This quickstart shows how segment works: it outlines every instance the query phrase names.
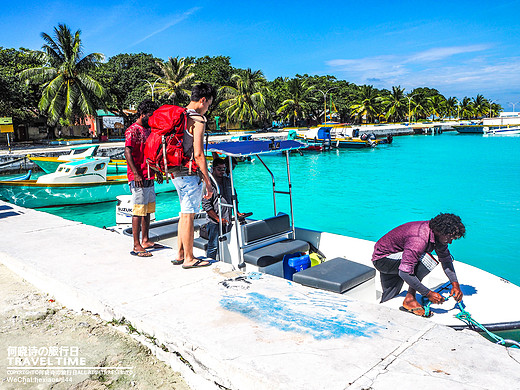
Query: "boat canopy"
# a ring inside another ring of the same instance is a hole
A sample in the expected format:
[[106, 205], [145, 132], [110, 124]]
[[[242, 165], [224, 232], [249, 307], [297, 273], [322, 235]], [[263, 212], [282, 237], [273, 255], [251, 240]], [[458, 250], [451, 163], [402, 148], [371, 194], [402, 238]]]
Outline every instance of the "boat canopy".
[[289, 140], [249, 140], [251, 141], [229, 142], [222, 142], [214, 144], [209, 144], [207, 150], [211, 152], [215, 152], [224, 154], [228, 156], [237, 157], [244, 157], [253, 155], [266, 154], [276, 152], [295, 150], [305, 147], [305, 145], [297, 141]]

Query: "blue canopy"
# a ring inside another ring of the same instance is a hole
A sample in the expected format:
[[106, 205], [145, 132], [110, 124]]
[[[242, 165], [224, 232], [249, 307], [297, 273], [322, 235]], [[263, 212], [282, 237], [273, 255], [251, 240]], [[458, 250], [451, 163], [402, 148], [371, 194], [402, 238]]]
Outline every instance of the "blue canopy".
[[300, 149], [305, 146], [305, 145], [297, 141], [289, 140], [249, 140], [251, 141], [229, 142], [223, 142], [212, 144], [208, 144], [207, 150], [211, 152], [216, 152], [235, 157], [239, 157], [277, 152]]

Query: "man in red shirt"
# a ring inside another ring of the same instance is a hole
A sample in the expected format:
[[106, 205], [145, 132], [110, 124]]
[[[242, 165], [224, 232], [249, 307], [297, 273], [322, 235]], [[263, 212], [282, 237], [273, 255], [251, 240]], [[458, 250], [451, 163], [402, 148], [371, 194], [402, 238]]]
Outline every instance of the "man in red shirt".
[[[133, 249], [130, 253], [135, 256], [142, 257], [149, 257], [153, 255], [145, 249], [161, 247], [159, 244], [155, 244], [149, 240], [149, 234], [150, 214], [155, 212], [154, 171], [148, 169], [144, 155], [145, 142], [151, 132], [148, 126], [148, 119], [158, 107], [156, 103], [150, 100], [145, 100], [138, 105], [137, 112], [138, 117], [137, 121], [127, 128], [125, 135], [125, 156], [127, 163], [127, 174], [133, 201], [132, 221], [133, 243], [134, 241]], [[158, 183], [162, 182], [162, 175], [158, 175], [157, 179]], [[142, 239], [140, 242], [140, 235], [142, 229]]]

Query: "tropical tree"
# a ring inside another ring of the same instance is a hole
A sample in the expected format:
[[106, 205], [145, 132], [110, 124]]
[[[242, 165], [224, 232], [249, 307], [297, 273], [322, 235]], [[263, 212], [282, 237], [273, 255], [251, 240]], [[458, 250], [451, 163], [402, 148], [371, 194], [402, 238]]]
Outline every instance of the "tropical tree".
[[434, 116], [438, 118], [444, 118], [447, 114], [446, 100], [443, 95], [438, 94], [440, 95], [435, 95], [427, 98], [427, 99], [429, 103], [429, 114]]
[[43, 89], [39, 105], [39, 109], [46, 114], [50, 123], [54, 124], [60, 119], [64, 119], [70, 123], [75, 123], [77, 119], [87, 116], [94, 115], [96, 108], [100, 105], [104, 105], [105, 89], [90, 74], [105, 57], [99, 53], [93, 53], [83, 57], [81, 38], [80, 40], [81, 31], [77, 30], [74, 35], [66, 25], [60, 24], [54, 30], [54, 39], [46, 33], [40, 34], [46, 43], [42, 47], [43, 51], [34, 52], [33, 54], [44, 65], [22, 71], [20, 75], [23, 80], [40, 85]]
[[407, 110], [407, 102], [404, 93], [405, 89], [398, 86], [397, 87], [393, 86], [391, 92], [382, 98], [382, 102], [384, 107], [386, 120], [390, 119], [389, 118], [395, 122], [401, 120], [405, 117]]
[[6, 116], [13, 117], [16, 123], [20, 123], [20, 121], [29, 121], [39, 114], [38, 107], [38, 103], [41, 96], [36, 85], [27, 85], [20, 79], [19, 74], [23, 70], [43, 65], [38, 61], [36, 61], [30, 50], [22, 48], [18, 50], [14, 49], [5, 49], [0, 46], [0, 116]]
[[458, 117], [458, 101], [456, 97], [449, 97], [446, 101], [446, 116], [453, 118], [454, 118], [456, 114]]
[[465, 96], [460, 104], [460, 110], [459, 110], [461, 117], [465, 119], [469, 119], [474, 117], [474, 110], [472, 102], [470, 98]]
[[265, 97], [266, 81], [261, 70], [253, 71], [249, 68], [232, 75], [230, 81], [235, 86], [223, 86], [218, 90], [223, 100], [220, 102], [219, 107], [223, 108], [228, 119], [237, 120], [243, 124], [251, 125], [265, 116], [265, 105], [266, 101]]
[[173, 57], [169, 57], [169, 60], [165, 63], [157, 60], [157, 64], [160, 68], [160, 74], [150, 73], [158, 81], [156, 85], [155, 90], [159, 96], [170, 100], [171, 104], [175, 104], [176, 99], [183, 96], [189, 96], [191, 91], [191, 85], [195, 75], [192, 71], [194, 64], [188, 64], [185, 62], [185, 58]]
[[377, 92], [372, 85], [363, 85], [357, 88], [357, 93], [354, 97], [350, 106], [353, 115], [354, 115], [362, 121], [364, 116], [367, 122], [371, 122], [378, 115], [380, 107], [380, 102], [381, 98], [379, 97]]
[[309, 112], [308, 102], [310, 98], [310, 92], [315, 88], [312, 86], [308, 86], [306, 80], [301, 78], [294, 78], [287, 81], [287, 79], [285, 84], [290, 98], [283, 101], [281, 105], [275, 113], [284, 115], [284, 118], [288, 120], [292, 117], [293, 119], [293, 125], [296, 126], [296, 120], [300, 117], [304, 118], [305, 114]]
[[148, 82], [152, 83], [157, 79], [151, 79], [150, 73], [157, 73], [161, 70], [156, 63], [157, 59], [150, 54], [140, 53], [136, 54], [119, 54], [110, 58], [96, 69], [95, 76], [104, 87], [107, 93], [109, 100], [107, 104], [109, 109], [117, 111], [119, 116], [126, 117], [125, 110], [136, 106], [145, 99], [149, 98], [150, 88]]
[[424, 87], [419, 89], [415, 89], [410, 93], [411, 101], [410, 100], [411, 106], [411, 113], [415, 118], [416, 120], [421, 118], [425, 118], [429, 115], [431, 110], [430, 107], [429, 95], [424, 92]]
[[485, 117], [489, 112], [490, 103], [489, 103], [487, 99], [485, 99], [483, 95], [479, 94], [474, 98], [473, 97], [472, 105], [473, 103], [474, 115], [477, 117]]

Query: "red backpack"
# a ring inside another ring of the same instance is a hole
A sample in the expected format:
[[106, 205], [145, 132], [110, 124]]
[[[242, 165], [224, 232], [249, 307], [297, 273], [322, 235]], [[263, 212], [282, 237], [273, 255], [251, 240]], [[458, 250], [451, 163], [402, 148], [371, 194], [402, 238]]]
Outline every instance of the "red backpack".
[[188, 116], [185, 108], [173, 105], [163, 105], [157, 109], [149, 119], [149, 124], [151, 132], [145, 144], [144, 155], [149, 168], [162, 173], [171, 172], [176, 167], [189, 167], [194, 173], [197, 169], [197, 166], [192, 156], [185, 156], [183, 148], [183, 138], [184, 132], [187, 126], [187, 120]]

